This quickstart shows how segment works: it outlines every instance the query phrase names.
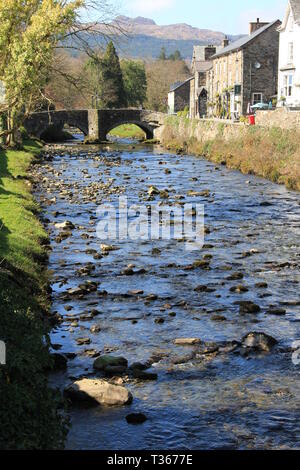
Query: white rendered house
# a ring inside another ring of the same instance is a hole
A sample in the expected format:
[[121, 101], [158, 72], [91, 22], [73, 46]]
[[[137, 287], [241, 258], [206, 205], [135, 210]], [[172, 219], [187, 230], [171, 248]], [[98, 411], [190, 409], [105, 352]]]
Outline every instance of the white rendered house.
[[278, 106], [300, 107], [300, 0], [289, 0], [284, 20], [279, 30], [280, 34], [279, 57]]

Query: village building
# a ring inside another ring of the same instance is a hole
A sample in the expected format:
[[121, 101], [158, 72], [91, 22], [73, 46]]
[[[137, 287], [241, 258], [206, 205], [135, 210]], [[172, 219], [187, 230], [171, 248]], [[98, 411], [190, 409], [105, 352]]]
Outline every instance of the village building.
[[191, 66], [193, 77], [191, 81], [190, 92], [190, 118], [199, 118], [207, 114], [207, 100], [206, 77], [207, 72], [211, 69], [212, 65], [211, 57], [221, 49], [221, 46], [207, 45], [209, 46], [194, 46], [193, 51], [193, 56]]
[[280, 35], [279, 58], [278, 100], [278, 106], [300, 107], [300, 0], [289, 0], [285, 16], [282, 24], [279, 30]]
[[278, 29], [281, 24], [279, 20], [268, 23], [263, 23], [258, 20], [250, 24], [250, 34], [228, 45], [211, 57], [212, 67], [208, 70], [206, 87], [208, 92], [208, 115], [212, 115], [225, 118], [237, 118], [242, 115], [246, 115], [250, 106], [261, 102], [270, 103], [277, 95], [278, 77], [279, 34]]
[[170, 90], [168, 94], [168, 114], [175, 114], [188, 108], [189, 108], [190, 94], [190, 86], [192, 78], [190, 78], [182, 82], [177, 82], [170, 86]]

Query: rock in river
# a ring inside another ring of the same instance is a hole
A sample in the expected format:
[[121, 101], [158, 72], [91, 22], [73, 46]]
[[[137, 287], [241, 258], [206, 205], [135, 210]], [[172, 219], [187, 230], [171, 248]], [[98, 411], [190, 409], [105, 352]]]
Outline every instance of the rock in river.
[[118, 250], [119, 248], [115, 246], [103, 244], [100, 245], [100, 246], [103, 253], [108, 253], [112, 251]]
[[158, 377], [156, 373], [146, 372], [141, 370], [135, 369], [133, 369], [132, 372], [133, 377], [137, 379], [144, 380], [148, 381], [157, 380]]
[[109, 355], [103, 355], [101, 356], [95, 360], [93, 365], [96, 370], [104, 370], [108, 367], [118, 367], [116, 366], [126, 367], [128, 366], [128, 362], [126, 358], [122, 357], [118, 357]]
[[263, 332], [251, 332], [242, 338], [242, 346], [247, 348], [251, 348], [260, 351], [265, 351], [269, 352], [278, 342], [277, 340]]
[[90, 338], [86, 337], [82, 338], [78, 338], [76, 339], [76, 343], [79, 345], [90, 344], [91, 342]]
[[242, 301], [240, 302], [239, 303], [240, 307], [239, 311], [241, 314], [248, 313], [257, 313], [261, 311], [260, 307], [256, 304], [250, 301]]
[[67, 220], [61, 223], [56, 223], [55, 226], [56, 229], [60, 229], [65, 230], [70, 229], [74, 229], [75, 227], [73, 223]]
[[103, 380], [95, 379], [83, 379], [75, 382], [66, 388], [64, 392], [66, 396], [74, 402], [84, 402], [96, 405], [113, 406], [118, 406], [130, 404], [132, 400], [132, 395], [125, 387], [111, 384]]
[[175, 345], [193, 345], [201, 343], [201, 340], [198, 338], [177, 338], [179, 339], [175, 339], [174, 342]]
[[267, 310], [267, 314], [275, 315], [279, 316], [284, 315], [286, 314], [286, 310], [283, 308], [274, 307], [270, 307], [268, 311]]
[[137, 425], [135, 424], [140, 424], [144, 423], [147, 419], [147, 417], [142, 413], [133, 413], [126, 416], [126, 422], [127, 420], [128, 424], [132, 424]]

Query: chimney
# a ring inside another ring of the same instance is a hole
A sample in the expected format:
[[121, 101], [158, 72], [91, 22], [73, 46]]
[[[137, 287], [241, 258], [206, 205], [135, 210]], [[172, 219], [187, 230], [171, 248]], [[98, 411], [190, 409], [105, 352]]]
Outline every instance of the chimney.
[[205, 61], [211, 60], [210, 59], [214, 54], [216, 54], [216, 47], [212, 45], [205, 46], [204, 53], [205, 58], [204, 56]]
[[250, 35], [255, 32], [262, 27], [267, 25], [268, 24], [270, 23], [266, 22], [261, 22], [259, 18], [258, 17], [256, 22], [250, 22], [249, 33]]
[[227, 36], [225, 36], [225, 38], [223, 40], [222, 45], [223, 43], [223, 48], [227, 47], [229, 44], [229, 40]]

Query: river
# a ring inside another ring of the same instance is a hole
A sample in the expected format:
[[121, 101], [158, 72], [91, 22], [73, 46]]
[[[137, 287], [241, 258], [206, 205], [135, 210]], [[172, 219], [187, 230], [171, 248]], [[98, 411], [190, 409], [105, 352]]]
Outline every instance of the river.
[[[67, 440], [67, 449], [268, 449], [299, 448], [300, 427], [299, 371], [295, 341], [300, 340], [299, 266], [300, 194], [260, 178], [239, 173], [190, 155], [180, 156], [168, 153], [159, 146], [111, 142], [108, 146], [90, 147], [71, 145], [50, 148], [41, 164], [34, 167], [35, 193], [42, 207], [42, 216], [52, 239], [49, 266], [52, 278], [53, 313], [59, 313], [63, 321], [53, 329], [50, 338], [56, 352], [68, 354], [68, 369], [51, 375], [50, 383], [62, 389], [77, 378], [102, 376], [92, 369], [96, 355], [107, 353], [125, 357], [129, 363], [150, 361], [150, 371], [157, 373], [157, 380], [135, 379], [127, 372], [116, 379], [132, 391], [133, 401], [130, 406], [103, 408], [71, 408], [69, 413], [72, 425]], [[182, 240], [121, 240], [109, 241], [118, 249], [103, 253], [96, 232], [98, 205], [109, 202], [116, 203], [120, 195], [126, 195], [130, 204], [164, 201], [162, 193], [149, 198], [148, 191], [152, 185], [164, 192], [168, 204], [201, 203], [205, 208], [205, 244], [201, 251], [187, 251]], [[279, 342], [270, 352], [242, 349], [234, 343], [252, 331], [269, 334]], [[97, 289], [79, 299], [68, 296], [67, 291], [86, 281], [97, 282]], [[60, 238], [55, 223], [71, 221], [74, 227], [66, 238]], [[148, 420], [137, 426], [127, 423], [126, 416], [134, 412], [144, 413]], [[174, 344], [175, 338], [201, 338], [202, 346], [182, 346]], [[260, 307], [260, 312], [240, 313], [240, 301], [249, 301]], [[76, 339], [88, 338], [88, 344], [79, 345]]]

